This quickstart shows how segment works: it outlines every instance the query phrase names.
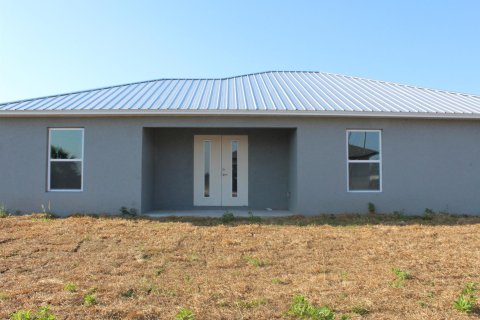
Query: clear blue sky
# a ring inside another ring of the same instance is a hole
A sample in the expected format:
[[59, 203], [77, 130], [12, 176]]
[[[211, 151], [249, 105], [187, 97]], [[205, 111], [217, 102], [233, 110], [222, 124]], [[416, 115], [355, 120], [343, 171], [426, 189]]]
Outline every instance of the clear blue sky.
[[102, 0], [88, 1], [36, 1], [0, 0], [0, 102], [8, 101], [124, 83], [168, 77], [223, 77], [270, 70], [295, 70], [324, 71], [470, 93], [480, 95], [480, 1], [370, 1], [366, 0], [350, 1], [282, 1], [278, 0], [200, 1], [106, 1]]

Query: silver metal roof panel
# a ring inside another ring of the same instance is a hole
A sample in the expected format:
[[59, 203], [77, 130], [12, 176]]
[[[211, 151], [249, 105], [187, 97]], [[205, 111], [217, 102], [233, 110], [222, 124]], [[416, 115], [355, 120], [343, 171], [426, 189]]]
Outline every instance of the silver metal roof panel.
[[480, 97], [466, 94], [431, 89], [329, 73], [313, 72], [294, 72], [277, 71], [251, 74], [221, 79], [162, 79], [108, 87], [11, 102], [0, 104], [0, 115], [35, 115], [104, 114], [114, 115], [116, 111], [120, 114], [174, 114], [178, 112], [193, 114], [248, 114], [349, 115], [401, 116], [450, 117], [458, 118], [465, 117], [480, 118]]

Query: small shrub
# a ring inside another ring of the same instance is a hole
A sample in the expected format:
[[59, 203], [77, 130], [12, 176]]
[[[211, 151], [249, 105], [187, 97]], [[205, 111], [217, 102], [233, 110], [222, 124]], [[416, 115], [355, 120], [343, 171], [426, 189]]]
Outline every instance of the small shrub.
[[235, 219], [235, 217], [233, 213], [228, 211], [224, 212], [221, 219], [223, 223], [229, 223], [234, 221]]
[[189, 309], [185, 308], [181, 308], [175, 317], [175, 320], [194, 320], [195, 318], [193, 311], [192, 311]]
[[0, 204], [0, 218], [5, 218], [9, 216], [9, 212], [3, 204]]
[[375, 214], [376, 212], [376, 210], [375, 205], [371, 202], [369, 202], [368, 205], [368, 212], [371, 214]]
[[127, 207], [123, 206], [122, 206], [119, 211], [120, 211], [121, 215], [125, 216], [134, 217], [138, 215], [138, 213], [137, 209], [133, 208], [128, 209]]
[[410, 273], [406, 271], [404, 271], [398, 268], [392, 268], [392, 272], [393, 272], [396, 278], [392, 284], [393, 287], [398, 288], [403, 287], [405, 280], [411, 279], [412, 277]]
[[67, 283], [64, 287], [64, 291], [65, 290], [69, 292], [75, 292], [76, 290], [77, 289], [75, 284], [71, 282]]
[[435, 212], [432, 209], [426, 208], [424, 212], [423, 219], [426, 220], [433, 220], [434, 216], [435, 216]]
[[267, 263], [266, 262], [254, 257], [249, 256], [245, 256], [244, 259], [249, 265], [257, 267], [263, 267], [267, 265]]
[[476, 295], [478, 290], [476, 286], [477, 286], [476, 283], [470, 282], [471, 283], [467, 283], [461, 293], [458, 297], [454, 302], [454, 305], [455, 309], [461, 312], [468, 313], [472, 313], [475, 309], [477, 301], [477, 297]]
[[329, 308], [325, 306], [323, 307], [318, 307], [311, 304], [308, 301], [303, 295], [296, 295], [293, 297], [293, 301], [287, 313], [288, 315], [303, 319], [322, 320], [335, 320], [335, 313]]
[[84, 295], [83, 299], [86, 306], [90, 306], [96, 304], [96, 295], [92, 293], [88, 293]]

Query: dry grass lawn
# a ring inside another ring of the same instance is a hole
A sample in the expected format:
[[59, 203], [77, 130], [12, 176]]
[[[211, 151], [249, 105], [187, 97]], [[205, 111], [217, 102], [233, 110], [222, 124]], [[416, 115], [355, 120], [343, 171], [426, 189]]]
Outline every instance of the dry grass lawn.
[[[294, 295], [300, 293], [315, 305], [332, 307], [339, 320], [342, 314], [355, 319], [475, 319], [479, 317], [478, 310], [468, 316], [453, 309], [453, 302], [467, 282], [480, 282], [480, 218], [438, 217], [431, 221], [412, 219], [402, 222], [393, 218], [351, 217], [284, 218], [267, 220], [257, 224], [244, 220], [225, 225], [214, 219], [177, 219], [163, 220], [81, 217], [61, 219], [48, 219], [38, 215], [6, 217], [0, 220], [0, 318], [7, 318], [18, 309], [35, 310], [40, 306], [49, 306], [58, 319], [174, 319], [181, 306], [193, 310], [196, 319], [294, 319], [286, 313]], [[408, 271], [412, 277], [396, 287], [393, 267]], [[95, 295], [96, 303], [89, 306], [84, 304], [84, 296], [88, 291]], [[72, 283], [77, 288], [72, 292], [65, 290], [66, 283]]]

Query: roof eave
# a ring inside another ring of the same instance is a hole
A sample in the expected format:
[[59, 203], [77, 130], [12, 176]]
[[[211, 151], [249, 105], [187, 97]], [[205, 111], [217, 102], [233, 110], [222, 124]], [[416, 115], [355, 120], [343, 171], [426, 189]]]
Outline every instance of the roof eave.
[[480, 114], [472, 113], [435, 113], [413, 112], [369, 112], [363, 111], [359, 112], [351, 111], [309, 111], [305, 110], [301, 111], [295, 110], [197, 110], [139, 110], [134, 110], [53, 110], [25, 111], [21, 110], [13, 111], [0, 111], [0, 118], [13, 117], [121, 117], [128, 116], [132, 117], [141, 116], [274, 116], [298, 116], [321, 117], [364, 117], [387, 118], [412, 118], [435, 119], [480, 119]]

